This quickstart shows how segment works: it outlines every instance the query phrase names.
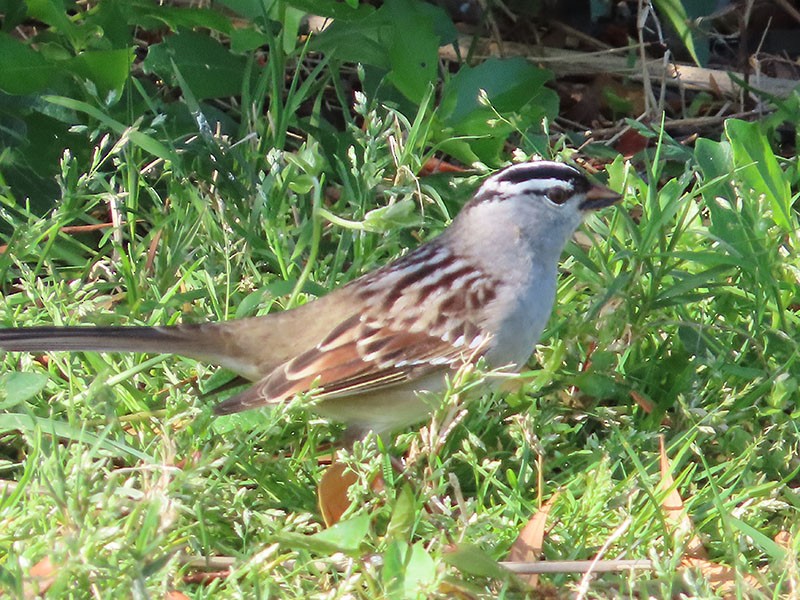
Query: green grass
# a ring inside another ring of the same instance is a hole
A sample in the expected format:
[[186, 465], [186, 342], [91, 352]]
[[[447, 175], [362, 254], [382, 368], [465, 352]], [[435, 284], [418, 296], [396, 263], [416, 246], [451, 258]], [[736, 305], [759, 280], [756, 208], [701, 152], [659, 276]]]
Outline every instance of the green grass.
[[[609, 167], [612, 185], [628, 189], [625, 206], [592, 219], [584, 231], [595, 239], [591, 247], [573, 245], [565, 258], [557, 306], [522, 391], [472, 400], [467, 414], [451, 431], [405, 432], [379, 450], [372, 439], [354, 449], [353, 465], [363, 477], [348, 522], [356, 529], [327, 541], [303, 537], [322, 530], [316, 500], [320, 452], [339, 432], [299, 405], [214, 420], [197, 390], [205, 387], [210, 369], [182, 358], [54, 353], [46, 363], [29, 354], [4, 355], [3, 478], [19, 482], [0, 507], [0, 547], [4, 548], [3, 585], [20, 594], [28, 567], [48, 555], [56, 567], [51, 595], [161, 594], [174, 587], [196, 597], [274, 595], [301, 597], [335, 589], [342, 595], [403, 597], [417, 588], [447, 596], [443, 581], [474, 593], [519, 596], [518, 584], [483, 578], [479, 566], [453, 568], [446, 552], [451, 543], [476, 545], [488, 556], [502, 560], [520, 528], [537, 509], [537, 498], [562, 490], [551, 513], [544, 554], [548, 560], [591, 559], [617, 528], [625, 524], [605, 558], [652, 558], [656, 572], [600, 576], [593, 593], [707, 594], [709, 584], [674, 571], [687, 539], [667, 526], [658, 500], [657, 435], [665, 434], [679, 489], [711, 559], [762, 580], [766, 595], [780, 595], [798, 582], [789, 566], [797, 556], [797, 344], [793, 303], [797, 259], [788, 251], [795, 238], [772, 221], [767, 201], [733, 181], [739, 205], [707, 208], [714, 185], [689, 168], [663, 186], [649, 185], [619, 161]], [[305, 268], [310, 267], [297, 303], [351, 279], [442, 229], [472, 183], [443, 178], [412, 179], [418, 165], [391, 165], [386, 139], [404, 134], [403, 125], [382, 110], [367, 115], [378, 131], [355, 135], [354, 154], [366, 158], [351, 165], [340, 200], [326, 209], [343, 219], [360, 222], [374, 206], [414, 201], [415, 227], [379, 223], [378, 232], [332, 226], [311, 211], [324, 168], [312, 144], [293, 155], [273, 151], [269, 170], [258, 172], [250, 195], [239, 199], [165, 170], [148, 178], [130, 148], [98, 143], [96, 152], [118, 168], [77, 174], [70, 158], [63, 160], [62, 199], [51, 214], [37, 220], [6, 200], [5, 217], [14, 230], [2, 259], [5, 293], [0, 304], [2, 324], [161, 323], [226, 319], [287, 308]], [[117, 245], [112, 234], [70, 235], [57, 232], [65, 225], [91, 222], [110, 195], [138, 199]], [[232, 574], [203, 587], [182, 582], [183, 556], [234, 556]], [[409, 452], [408, 485], [387, 467], [387, 456]], [[22, 401], [15, 372], [46, 374], [25, 384], [45, 388]], [[652, 399], [656, 411], [646, 415], [631, 401], [631, 390]], [[387, 488], [372, 492], [365, 483], [380, 470]], [[558, 588], [575, 584], [575, 575], [554, 575], [548, 580]], [[770, 541], [781, 530], [792, 535], [789, 549]], [[383, 569], [365, 563], [371, 554], [383, 557]], [[638, 205], [643, 213], [636, 221], [627, 212]], [[740, 582], [741, 595], [754, 593]]]
[[[563, 260], [557, 305], [520, 390], [465, 401], [455, 392], [427, 428], [357, 445], [343, 458], [359, 473], [352, 509], [335, 531], [324, 531], [315, 491], [324, 468], [319, 461], [342, 430], [316, 417], [303, 403], [215, 419], [202, 393], [227, 377], [187, 358], [57, 353], [47, 358], [13, 352], [0, 357], [0, 478], [10, 482], [0, 500], [0, 588], [17, 597], [30, 585], [29, 568], [47, 556], [54, 566], [50, 597], [156, 597], [176, 588], [191, 597], [452, 597], [458, 591], [479, 597], [521, 597], [526, 592], [514, 578], [500, 577], [496, 565], [543, 500], [560, 491], [549, 518], [543, 553], [547, 560], [591, 560], [612, 536], [603, 558], [649, 558], [655, 570], [597, 575], [589, 589], [592, 596], [709, 596], [715, 592], [703, 574], [677, 568], [690, 536], [667, 524], [659, 491], [658, 437], [664, 435], [678, 489], [711, 561], [732, 567], [738, 596], [783, 597], [800, 585], [799, 473], [800, 465], [797, 217], [791, 195], [798, 178], [795, 164], [775, 157], [768, 143], [769, 124], [729, 123], [722, 143], [701, 139], [692, 150], [664, 136], [655, 150], [633, 166], [618, 158], [607, 166], [610, 186], [627, 194], [623, 205], [592, 218], [581, 231], [592, 243], [571, 244]], [[34, 212], [9, 185], [1, 189], [2, 240], [9, 248], [0, 255], [0, 325], [161, 324], [236, 318], [282, 310], [324, 293], [401, 254], [444, 229], [479, 181], [474, 175], [415, 177], [439, 135], [431, 93], [424, 97], [414, 118], [360, 96], [341, 130], [333, 131], [321, 119], [325, 85], [334, 85], [326, 64], [287, 83], [282, 76], [292, 68], [281, 62], [245, 85], [242, 106], [268, 107], [265, 120], [228, 108], [239, 125], [218, 136], [198, 128], [194, 136], [151, 113], [132, 130], [115, 132], [110, 106], [88, 119], [86, 108], [71, 104], [85, 152], [61, 157], [57, 199], [47, 213]], [[188, 557], [233, 557], [231, 574], [202, 585], [188, 581]], [[122, 225], [90, 233], [63, 232], [62, 227], [106, 222], [110, 201], [121, 206]], [[153, 90], [136, 83], [129, 105], [165, 108]], [[581, 576], [557, 573], [541, 580], [565, 594], [577, 587]], [[521, 152], [533, 153], [542, 142], [519, 131]], [[389, 468], [390, 456], [407, 457], [403, 477]], [[632, 392], [650, 399], [655, 409], [647, 414], [632, 400]], [[386, 487], [370, 490], [369, 481], [382, 472]], [[294, 118], [295, 109], [312, 104], [310, 118]], [[210, 109], [186, 94], [188, 108]], [[754, 592], [743, 576], [754, 576], [762, 587]], [[787, 531], [787, 544], [772, 540]]]

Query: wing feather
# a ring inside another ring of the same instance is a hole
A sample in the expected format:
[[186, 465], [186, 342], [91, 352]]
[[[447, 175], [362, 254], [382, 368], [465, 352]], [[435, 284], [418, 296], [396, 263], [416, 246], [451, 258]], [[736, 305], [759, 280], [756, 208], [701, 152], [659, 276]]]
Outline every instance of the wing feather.
[[[225, 414], [283, 401], [297, 394], [312, 392], [319, 399], [361, 394], [401, 384], [433, 372], [456, 369], [466, 362], [473, 362], [487, 350], [489, 339], [480, 322], [486, 304], [494, 300], [497, 282], [484, 274], [468, 269], [462, 261], [441, 247], [423, 248], [425, 254], [415, 259], [413, 254], [358, 280], [345, 288], [365, 310], [347, 317], [335, 326], [313, 347], [278, 366], [250, 388], [218, 405], [215, 412]], [[453, 282], [467, 279], [469, 284], [463, 292], [454, 293]], [[408, 313], [416, 311], [415, 319], [409, 322]], [[427, 262], [423, 268], [418, 266], [420, 258]]]

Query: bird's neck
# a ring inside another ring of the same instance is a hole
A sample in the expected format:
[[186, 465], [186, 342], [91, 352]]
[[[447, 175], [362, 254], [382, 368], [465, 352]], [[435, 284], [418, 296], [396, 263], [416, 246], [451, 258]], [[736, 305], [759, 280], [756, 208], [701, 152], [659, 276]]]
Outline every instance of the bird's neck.
[[[441, 240], [457, 254], [471, 259], [488, 273], [519, 273], [528, 272], [533, 268], [555, 271], [564, 247], [573, 231], [566, 232], [550, 230], [539, 235], [531, 236], [525, 229], [525, 224], [514, 219], [512, 215], [498, 215], [494, 213], [492, 223], [480, 223], [480, 215], [469, 215], [468, 218], [474, 219], [472, 223], [455, 223], [443, 235]], [[460, 232], [455, 227], [461, 227]]]

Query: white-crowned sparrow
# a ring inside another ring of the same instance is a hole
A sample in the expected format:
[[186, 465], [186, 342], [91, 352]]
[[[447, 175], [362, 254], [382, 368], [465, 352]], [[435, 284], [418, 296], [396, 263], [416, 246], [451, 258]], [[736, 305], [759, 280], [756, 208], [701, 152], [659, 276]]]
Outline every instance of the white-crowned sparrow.
[[482, 356], [490, 366], [520, 368], [529, 357], [550, 314], [555, 295], [558, 258], [586, 212], [614, 204], [621, 196], [605, 187], [591, 184], [580, 171], [564, 164], [544, 161], [513, 165], [489, 177], [444, 233], [403, 257], [361, 277], [327, 295], [296, 309], [265, 316], [217, 323], [163, 327], [112, 327], [24, 328], [0, 330], [0, 349], [20, 351], [114, 351], [174, 353], [219, 365], [257, 383], [216, 406], [217, 414], [226, 414], [283, 401], [313, 389], [317, 413], [348, 424], [352, 430], [386, 432], [423, 420], [431, 411], [428, 392], [443, 391], [445, 374]]

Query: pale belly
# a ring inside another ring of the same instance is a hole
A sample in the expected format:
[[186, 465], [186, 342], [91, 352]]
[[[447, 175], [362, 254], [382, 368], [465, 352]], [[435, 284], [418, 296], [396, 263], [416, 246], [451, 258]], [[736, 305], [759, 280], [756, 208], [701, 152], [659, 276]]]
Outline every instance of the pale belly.
[[311, 409], [332, 420], [346, 423], [351, 428], [365, 432], [371, 430], [377, 433], [391, 432], [424, 421], [438, 407], [445, 389], [445, 375], [439, 371], [414, 382], [415, 389], [426, 390], [420, 393], [413, 391], [407, 383], [373, 392], [343, 397], [322, 399]]

